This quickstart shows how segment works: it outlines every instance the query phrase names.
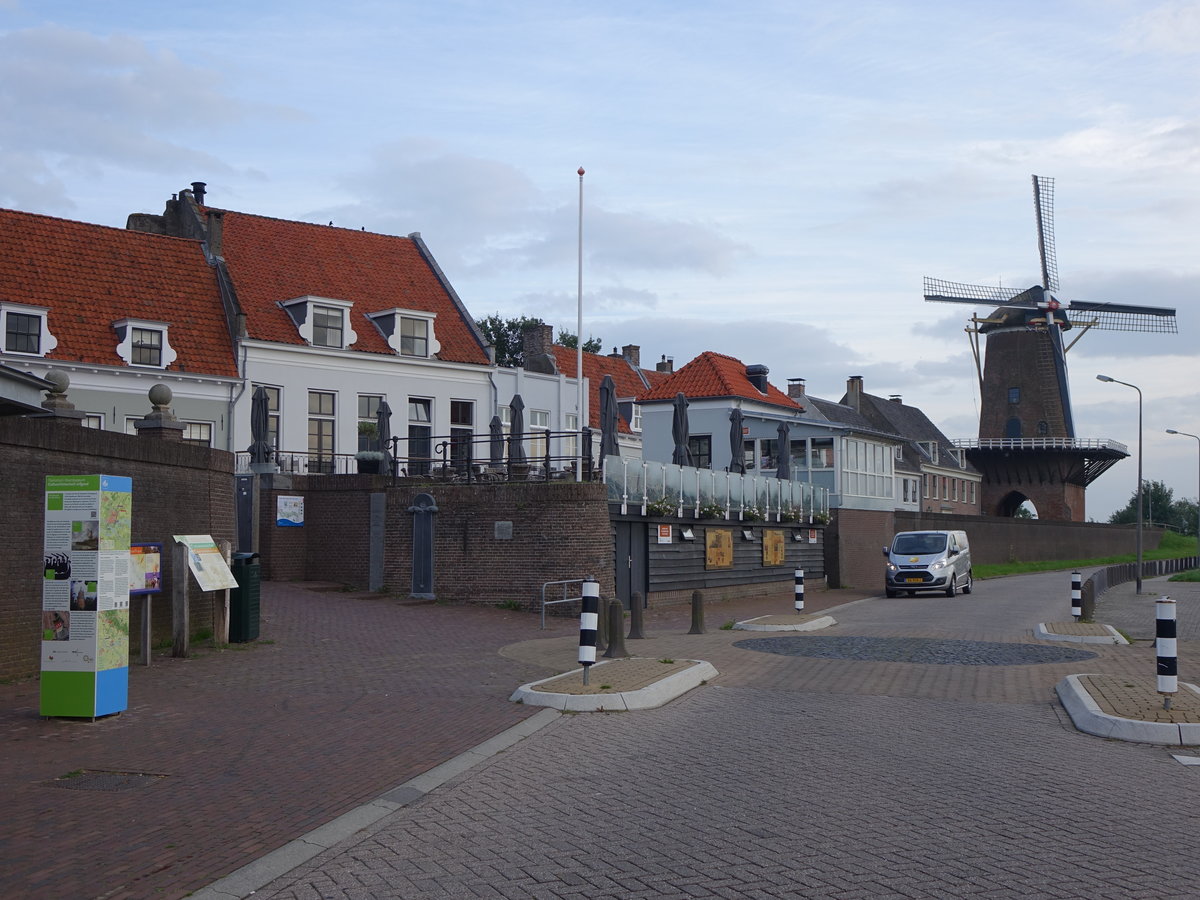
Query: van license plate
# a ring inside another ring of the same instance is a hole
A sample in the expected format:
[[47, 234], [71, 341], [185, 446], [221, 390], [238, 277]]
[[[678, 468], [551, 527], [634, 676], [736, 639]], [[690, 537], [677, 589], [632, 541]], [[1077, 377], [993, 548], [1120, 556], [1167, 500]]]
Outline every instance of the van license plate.
[[905, 579], [906, 583], [914, 584], [918, 583], [922, 583], [923, 579], [919, 578], [910, 578]]

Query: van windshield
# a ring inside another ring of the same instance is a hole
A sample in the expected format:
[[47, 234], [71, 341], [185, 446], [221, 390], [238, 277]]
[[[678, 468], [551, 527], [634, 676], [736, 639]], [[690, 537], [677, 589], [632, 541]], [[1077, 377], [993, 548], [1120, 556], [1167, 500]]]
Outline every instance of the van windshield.
[[946, 535], [935, 533], [920, 533], [900, 535], [895, 538], [892, 553], [907, 555], [925, 555], [939, 553], [946, 549], [947, 540]]

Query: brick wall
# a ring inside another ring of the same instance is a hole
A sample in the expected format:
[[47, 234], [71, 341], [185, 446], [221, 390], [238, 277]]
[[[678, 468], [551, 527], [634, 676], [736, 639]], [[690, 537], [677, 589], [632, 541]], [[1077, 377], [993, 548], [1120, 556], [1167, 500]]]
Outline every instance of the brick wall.
[[[54, 420], [0, 417], [0, 457], [3, 461], [5, 539], [0, 544], [0, 636], [0, 677], [19, 677], [38, 673], [40, 666], [44, 477], [53, 474], [107, 474], [130, 477], [133, 483], [132, 542], [162, 541], [166, 556], [173, 534], [211, 534], [216, 540], [233, 539], [233, 455], [192, 445], [88, 429]], [[151, 597], [154, 642], [171, 638], [171, 569], [168, 555], [163, 567], [163, 592]], [[212, 627], [212, 599], [189, 583], [190, 621], [193, 632]], [[131, 653], [139, 650], [141, 600], [133, 598], [130, 620]]]
[[[436, 502], [434, 592], [440, 601], [490, 603], [513, 601], [532, 607], [539, 600], [542, 583], [593, 574], [600, 581], [602, 596], [613, 596], [613, 543], [604, 485], [550, 482], [467, 485], [407, 482], [395, 487], [383, 476], [348, 475], [344, 476], [270, 476], [262, 481], [259, 541], [263, 578], [336, 582], [358, 589], [368, 589], [370, 562], [370, 494], [385, 493], [384, 590], [407, 597], [412, 581], [412, 514], [407, 511], [419, 493], [430, 493]], [[305, 496], [305, 527], [276, 527], [276, 501], [280, 495]], [[511, 523], [511, 539], [497, 536], [497, 523]]]

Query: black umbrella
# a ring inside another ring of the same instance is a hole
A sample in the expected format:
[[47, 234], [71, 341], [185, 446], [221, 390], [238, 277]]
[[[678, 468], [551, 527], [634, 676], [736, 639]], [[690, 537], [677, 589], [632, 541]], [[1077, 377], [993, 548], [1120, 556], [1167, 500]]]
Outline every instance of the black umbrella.
[[504, 444], [503, 425], [499, 415], [492, 417], [489, 427], [490, 433], [490, 441], [489, 445], [491, 466], [496, 467], [504, 466]]
[[729, 472], [736, 472], [744, 475], [746, 471], [743, 449], [743, 414], [741, 408], [734, 408], [730, 415], [730, 438], [731, 460], [729, 467]]
[[777, 477], [784, 480], [790, 480], [790, 428], [787, 422], [781, 421], [778, 426], [778, 448]]
[[689, 443], [688, 402], [683, 392], [678, 392], [674, 401], [672, 431], [674, 443], [672, 462], [677, 465], [686, 466], [692, 465]]
[[508, 461], [510, 465], [523, 465], [527, 463], [527, 458], [523, 444], [524, 418], [524, 402], [519, 394], [514, 394], [510, 404], [511, 414]]
[[610, 375], [605, 375], [601, 383], [599, 406], [601, 430], [600, 457], [601, 464], [606, 456], [620, 456], [617, 438], [618, 426], [618, 408], [615, 383]]
[[377, 436], [379, 443], [379, 449], [385, 453], [384, 458], [389, 467], [384, 471], [390, 471], [391, 429], [391, 418], [392, 412], [386, 400], [381, 400], [376, 413], [376, 420]]
[[250, 414], [251, 422], [252, 443], [249, 448], [251, 463], [269, 463], [273, 449], [269, 441], [269, 426], [270, 420], [269, 401], [267, 389], [259, 384], [253, 391]]

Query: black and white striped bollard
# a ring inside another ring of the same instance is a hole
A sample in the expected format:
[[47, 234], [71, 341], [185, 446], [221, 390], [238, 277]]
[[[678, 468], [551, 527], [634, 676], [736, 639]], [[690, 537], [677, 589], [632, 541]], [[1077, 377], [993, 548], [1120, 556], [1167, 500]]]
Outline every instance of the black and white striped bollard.
[[1156, 603], [1156, 633], [1157, 691], [1164, 697], [1163, 708], [1169, 711], [1173, 695], [1178, 691], [1177, 672], [1177, 642], [1176, 603], [1168, 597], [1161, 597]]
[[795, 609], [797, 613], [802, 613], [804, 609], [804, 571], [801, 567], [794, 570], [795, 585], [794, 589], [795, 601]]
[[590, 666], [596, 662], [596, 656], [599, 598], [599, 583], [589, 578], [582, 582], [579, 649], [578, 660], [583, 667], [583, 684], [588, 684]]
[[1080, 572], [1077, 571], [1072, 573], [1071, 580], [1071, 613], [1077, 621], [1082, 617], [1082, 577]]

